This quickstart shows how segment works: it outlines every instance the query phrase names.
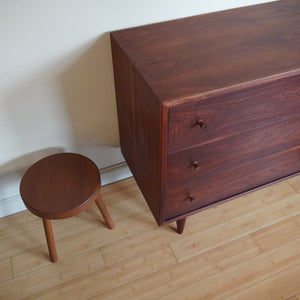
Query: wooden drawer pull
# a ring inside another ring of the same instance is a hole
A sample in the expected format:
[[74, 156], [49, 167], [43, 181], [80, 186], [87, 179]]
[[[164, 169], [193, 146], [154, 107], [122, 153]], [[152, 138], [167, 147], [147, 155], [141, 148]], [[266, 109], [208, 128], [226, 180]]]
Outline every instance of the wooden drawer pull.
[[191, 202], [195, 200], [192, 195], [188, 195], [186, 199], [187, 200]]
[[200, 128], [204, 129], [207, 128], [207, 125], [202, 118], [199, 118], [194, 125], [197, 126], [197, 124]]
[[195, 168], [193, 169], [197, 170], [201, 167], [199, 167], [199, 162], [195, 160], [196, 161], [194, 161], [190, 164]]

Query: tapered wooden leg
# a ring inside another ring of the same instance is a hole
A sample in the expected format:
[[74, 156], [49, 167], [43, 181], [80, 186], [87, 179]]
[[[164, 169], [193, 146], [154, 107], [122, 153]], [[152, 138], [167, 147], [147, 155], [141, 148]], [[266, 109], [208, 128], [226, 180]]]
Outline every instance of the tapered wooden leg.
[[177, 225], [177, 232], [180, 234], [182, 234], [185, 226], [186, 220], [186, 218], [184, 218], [176, 221]]
[[100, 195], [99, 194], [95, 201], [101, 213], [105, 220], [108, 227], [108, 228], [113, 229], [115, 226], [108, 212]]
[[43, 218], [43, 222], [46, 238], [49, 252], [50, 258], [50, 259], [52, 262], [56, 262], [57, 260], [57, 256], [55, 244], [52, 227], [51, 221], [49, 219]]

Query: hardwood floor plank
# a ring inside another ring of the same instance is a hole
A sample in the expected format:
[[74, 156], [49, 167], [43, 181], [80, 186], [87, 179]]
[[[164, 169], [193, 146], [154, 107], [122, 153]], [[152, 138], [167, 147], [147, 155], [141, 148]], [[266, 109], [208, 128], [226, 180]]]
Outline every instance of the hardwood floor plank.
[[[170, 242], [176, 240], [179, 238], [174, 231], [167, 228], [156, 228], [144, 231], [128, 237], [127, 238], [123, 238], [114, 242], [107, 244], [102, 247], [102, 250], [106, 264], [111, 265], [118, 263], [135, 256], [140, 254], [157, 248], [166, 246]], [[119, 250], [122, 249], [122, 251]]]
[[230, 296], [230, 300], [241, 300], [239, 299], [248, 300], [264, 300], [268, 299], [277, 300], [285, 299], [294, 300], [298, 300], [295, 296], [288, 298], [291, 295], [293, 295], [300, 291], [300, 264], [298, 264], [282, 271], [283, 272], [278, 273], [273, 276], [262, 281], [245, 289], [238, 293]]
[[[56, 247], [59, 260], [71, 257], [85, 252], [92, 249], [98, 248], [119, 238], [120, 236], [125, 237], [156, 226], [151, 213], [147, 211], [123, 219], [118, 222], [114, 230], [110, 230], [106, 227], [102, 226], [71, 236], [63, 240], [56, 241]], [[45, 242], [43, 246], [12, 257], [12, 264], [15, 275], [18, 276], [30, 272], [35, 269], [51, 264], [48, 257], [48, 250]]]
[[45, 234], [44, 234], [42, 226], [39, 228], [31, 231], [26, 234], [22, 234], [16, 235], [10, 238], [3, 240], [0, 241], [0, 260], [2, 260], [13, 256], [41, 246], [46, 243], [45, 242]]
[[300, 190], [300, 174], [299, 176], [293, 177], [287, 180], [287, 184], [288, 182], [299, 194]]
[[[236, 241], [213, 250], [191, 260], [181, 263], [139, 279], [132, 283], [120, 287], [106, 293], [100, 293], [92, 299], [115, 299], [124, 299], [147, 300], [160, 299], [160, 297], [175, 290], [198, 280], [219, 272], [226, 266], [240, 263], [259, 254], [260, 252], [259, 248], [255, 245], [251, 237], [248, 236], [238, 243]], [[182, 299], [176, 297], [173, 299]]]
[[[260, 242], [264, 238], [273, 239], [277, 242], [272, 243], [269, 247], [260, 248], [256, 240], [253, 239], [252, 235], [248, 235], [244, 237], [209, 251], [191, 259], [170, 268], [148, 276], [128, 285], [119, 288], [108, 293], [99, 295], [94, 299], [120, 299], [124, 296], [124, 299], [157, 299], [166, 294], [170, 293], [174, 290], [210, 276], [217, 273], [249, 260], [271, 249], [271, 245], [274, 248], [282, 246], [282, 240], [276, 238], [277, 235], [281, 235], [286, 232], [285, 219], [280, 226], [276, 224], [263, 230], [265, 234], [261, 236]], [[290, 241], [294, 241], [294, 236], [290, 236]], [[288, 220], [294, 222], [295, 217]], [[273, 230], [273, 226], [277, 226], [277, 230]], [[269, 235], [266, 233], [269, 229]]]
[[10, 259], [7, 259], [0, 261], [0, 282], [8, 280], [13, 278], [13, 275], [11, 263]]
[[174, 291], [160, 298], [162, 300], [173, 299], [177, 298], [178, 299], [228, 299], [233, 294], [286, 269], [295, 265], [300, 264], [300, 239], [285, 244], [246, 261], [235, 266], [186, 286], [185, 287]]
[[1, 218], [0, 219], [0, 241], [19, 234], [33, 230], [38, 226], [40, 226], [41, 220], [40, 222], [40, 218], [34, 215], [27, 210], [21, 212]]
[[[15, 277], [17, 277], [33, 271], [34, 270], [47, 266], [51, 266], [53, 264], [49, 259], [49, 255], [47, 245], [40, 247], [24, 253], [17, 255], [16, 255], [11, 258], [12, 262], [12, 267], [14, 271]], [[59, 260], [64, 259], [60, 255]]]
[[[180, 236], [174, 233], [174, 231], [170, 229], [170, 225], [143, 232], [134, 236], [118, 240], [110, 244], [105, 245], [102, 250], [106, 263], [109, 265], [117, 263], [146, 251], [162, 246], [175, 241], [179, 241], [193, 234], [198, 233], [213, 226], [233, 219], [234, 218], [253, 211], [257, 209], [261, 209], [267, 205], [277, 202], [296, 193], [287, 183], [282, 182], [272, 186], [268, 187], [243, 196], [234, 200], [203, 211], [199, 214], [192, 215], [188, 219], [184, 234]], [[118, 249], [123, 249], [122, 251], [118, 251]]]
[[300, 210], [300, 205], [299, 196], [296, 195], [269, 205], [267, 209], [263, 208], [254, 211], [242, 216], [233, 219], [182, 239], [172, 243], [170, 245], [176, 257], [179, 262], [189, 259], [202, 253], [226, 243], [232, 240], [234, 240], [263, 228], [271, 225], [292, 216], [299, 214]]
[[[255, 293], [250, 287], [266, 288], [262, 295], [267, 295], [269, 286], [280, 286], [285, 298], [299, 297], [299, 291], [293, 288], [297, 272], [295, 268], [299, 262], [300, 216], [299, 203], [300, 195], [294, 188], [298, 181], [293, 178], [270, 186], [203, 211], [188, 218], [186, 228], [183, 235], [178, 235], [175, 231], [176, 227], [174, 223], [158, 228], [134, 180], [132, 178], [103, 187], [102, 196], [116, 225], [114, 230], [107, 229], [96, 205], [77, 216], [68, 219], [52, 221], [59, 260], [54, 264], [50, 263], [41, 220], [27, 211], [0, 219], [0, 281], [0, 299], [84, 299], [88, 298], [101, 299], [169, 299], [168, 297], [175, 299], [230, 299], [239, 295], [244, 291], [246, 296]], [[183, 247], [173, 252], [169, 245]], [[193, 238], [197, 247], [192, 247]], [[180, 262], [175, 261], [174, 252]], [[295, 276], [289, 275], [288, 269]]]
[[218, 224], [239, 216], [243, 215], [271, 204], [287, 198], [296, 194], [295, 190], [286, 182], [284, 181], [275, 184], [255, 191], [234, 199], [233, 201], [229, 201], [213, 207], [208, 209], [201, 212], [201, 215], [206, 212], [210, 215], [210, 211], [216, 210], [218, 212], [214, 215], [219, 219], [215, 223]]
[[99, 249], [95, 249], [76, 257], [64, 260], [60, 260], [57, 262], [46, 267], [13, 279], [11, 280], [0, 283], [0, 299], [21, 299], [30, 295], [50, 288], [57, 285], [71, 280], [79, 276], [103, 269], [105, 266], [102, 254]]
[[291, 240], [296, 239], [300, 237], [300, 213], [294, 217], [288, 219], [273, 225], [273, 226], [265, 228], [256, 232], [250, 234], [258, 246], [264, 251], [271, 249], [275, 246], [279, 245]]
[[101, 190], [101, 195], [105, 204], [106, 205], [110, 205], [117, 202], [123, 201], [127, 201], [130, 199], [136, 198], [140, 198], [144, 199], [138, 187], [134, 178], [132, 177], [131, 177], [126, 179], [103, 186]]
[[144, 254], [129, 260], [125, 262], [108, 267], [101, 271], [78, 278], [67, 283], [53, 288], [41, 293], [31, 296], [30, 299], [87, 299], [96, 295], [100, 292], [108, 291], [144, 276], [160, 270], [169, 266], [176, 264], [176, 260], [170, 248], [169, 247], [165, 247]]
[[[115, 220], [119, 220], [125, 217], [145, 211], [149, 209], [145, 200], [140, 196], [138, 197], [134, 197], [129, 200], [123, 201], [119, 201], [106, 206], [114, 221]], [[98, 211], [100, 214], [99, 210]]]

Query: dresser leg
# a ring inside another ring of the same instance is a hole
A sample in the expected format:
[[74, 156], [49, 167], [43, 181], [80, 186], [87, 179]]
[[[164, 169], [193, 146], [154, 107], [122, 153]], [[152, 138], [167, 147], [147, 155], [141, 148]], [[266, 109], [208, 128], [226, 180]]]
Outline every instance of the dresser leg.
[[177, 225], [177, 232], [180, 234], [182, 234], [185, 226], [186, 220], [186, 218], [184, 218], [176, 221]]

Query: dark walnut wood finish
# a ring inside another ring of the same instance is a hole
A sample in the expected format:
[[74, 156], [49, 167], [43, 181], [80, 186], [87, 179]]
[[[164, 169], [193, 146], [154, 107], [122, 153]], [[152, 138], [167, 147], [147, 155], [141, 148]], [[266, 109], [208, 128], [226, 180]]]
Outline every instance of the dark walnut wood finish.
[[50, 219], [60, 219], [70, 217], [80, 213], [90, 206], [95, 201], [110, 229], [114, 228], [114, 224], [107, 210], [99, 193], [101, 188], [100, 174], [96, 165], [89, 159], [83, 155], [72, 153], [60, 153], [43, 158], [27, 170], [22, 179], [20, 185], [20, 193], [26, 207], [34, 214], [42, 218], [51, 261], [56, 263], [57, 257], [52, 227]]
[[186, 216], [254, 189], [295, 174], [300, 171], [300, 3], [296, 0], [285, 0], [127, 29], [111, 33], [111, 41], [116, 91], [120, 137], [122, 152], [159, 226], [177, 220], [178, 233], [183, 233]]

